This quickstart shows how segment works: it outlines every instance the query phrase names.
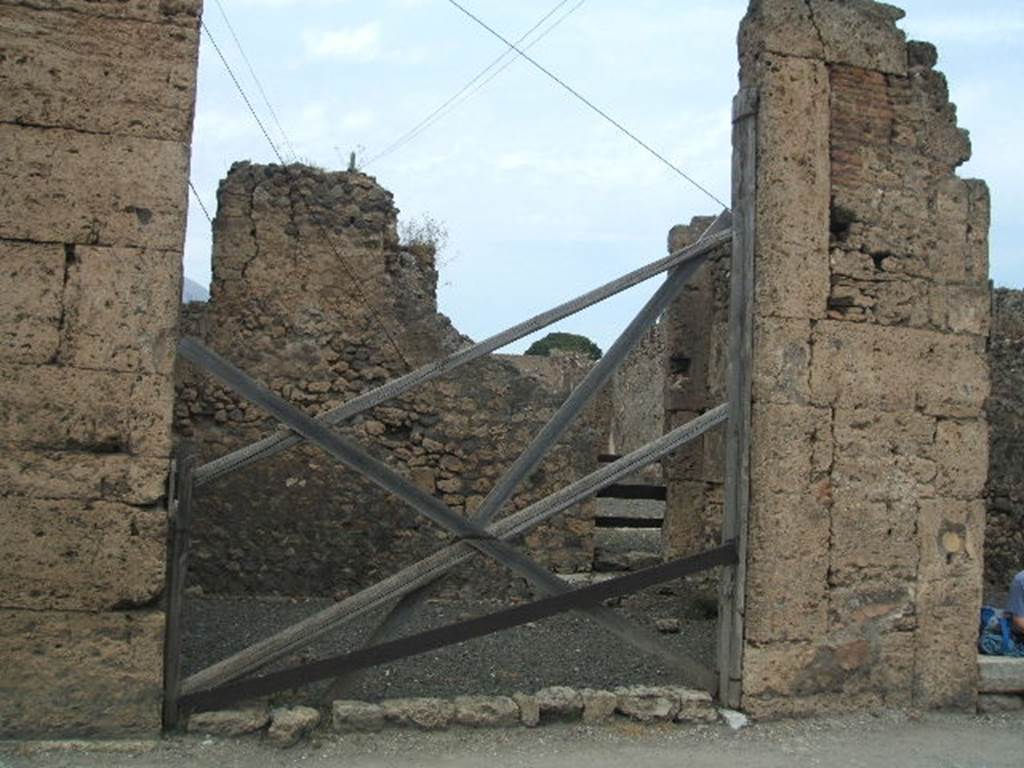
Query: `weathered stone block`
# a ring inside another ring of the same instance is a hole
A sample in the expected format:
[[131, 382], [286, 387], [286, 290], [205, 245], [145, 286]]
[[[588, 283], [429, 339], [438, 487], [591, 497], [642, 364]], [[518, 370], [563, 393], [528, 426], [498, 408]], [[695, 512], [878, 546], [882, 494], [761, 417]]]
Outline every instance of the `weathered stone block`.
[[983, 693], [1024, 693], [1024, 659], [1004, 657], [978, 656], [977, 660], [979, 683], [979, 691]]
[[750, 701], [762, 696], [778, 697], [783, 699], [798, 695], [799, 691], [798, 681], [805, 670], [809, 667], [815, 656], [816, 648], [814, 644], [809, 642], [795, 642], [793, 643], [747, 644], [744, 654], [744, 667], [743, 706], [745, 711]]
[[454, 714], [454, 707], [452, 702], [443, 699], [433, 698], [407, 698], [382, 701], [380, 705], [385, 721], [402, 726], [411, 726], [426, 730], [438, 730], [447, 728], [451, 721]]
[[758, 117], [757, 276], [755, 284], [755, 312], [760, 315], [795, 318], [817, 318], [825, 315], [829, 291], [829, 116], [828, 75], [824, 64], [806, 59], [769, 56], [764, 60], [760, 88], [760, 109]]
[[887, 577], [896, 581], [913, 579], [916, 570], [918, 554], [917, 524], [919, 507], [912, 501], [873, 502], [865, 500], [855, 493], [848, 496], [837, 492], [832, 509], [831, 578], [834, 584], [844, 586], [863, 580]]
[[124, 454], [100, 454], [53, 451], [49, 452], [31, 451], [4, 448], [0, 453], [0, 488], [12, 495], [51, 499], [75, 499], [111, 501], [142, 506], [154, 505], [165, 496], [170, 463], [168, 459], [132, 456]]
[[518, 692], [511, 696], [519, 708], [521, 724], [527, 727], [534, 727], [540, 724], [540, 709], [539, 704], [535, 696]]
[[790, 493], [826, 480], [833, 461], [833, 448], [831, 412], [827, 409], [809, 407], [755, 403], [752, 413], [753, 438], [751, 448], [751, 481], [760, 493]]
[[989, 388], [983, 338], [888, 326], [867, 326], [860, 324], [822, 320], [813, 333], [814, 362], [811, 372], [811, 389], [814, 403], [845, 408], [867, 408], [884, 411], [900, 410], [905, 411], [921, 410], [927, 414], [960, 417], [976, 417], [981, 413]]
[[940, 419], [937, 424], [935, 439], [932, 455], [936, 465], [935, 491], [938, 495], [966, 499], [982, 498], [988, 474], [989, 458], [989, 431], [987, 423], [983, 419], [952, 420]]
[[125, 137], [116, 138], [57, 129], [44, 129], [0, 123], [0, 238], [46, 242], [147, 247], [182, 252], [186, 201], [185, 189], [166, 183], [168, 179], [182, 179], [188, 176], [189, 149], [187, 144]]
[[882, 632], [910, 632], [916, 628], [916, 582], [908, 578], [891, 578], [884, 575], [874, 579], [865, 577], [856, 580], [848, 586], [838, 585], [832, 587], [829, 592], [829, 629], [834, 633], [859, 636], [872, 635]]
[[264, 707], [232, 710], [221, 710], [195, 713], [188, 718], [187, 729], [189, 733], [226, 737], [237, 737], [258, 732], [267, 726], [271, 719], [270, 712]]
[[111, 737], [145, 733], [151, 735], [159, 732], [162, 689], [162, 648], [164, 621], [161, 612], [96, 614], [0, 609], [0, 656], [4, 661], [4, 671], [0, 678], [0, 734], [7, 738], [51, 737], [55, 734]]
[[582, 689], [580, 693], [583, 703], [582, 722], [590, 724], [604, 722], [608, 720], [614, 715], [618, 701], [617, 697], [614, 693], [604, 690]]
[[75, 249], [75, 258], [69, 269], [65, 303], [65, 347], [61, 356], [63, 362], [82, 368], [148, 372], [170, 375], [173, 366], [177, 336], [177, 320], [180, 307], [181, 261], [180, 252], [82, 246]]
[[911, 504], [920, 496], [933, 494], [937, 468], [932, 456], [936, 424], [936, 419], [913, 411], [880, 411], [869, 408], [851, 409], [835, 409], [835, 432], [836, 458], [831, 476], [833, 496], [844, 503], [856, 500], [886, 504], [893, 502]]
[[697, 482], [677, 482], [669, 482], [664, 519], [661, 528], [661, 545], [664, 556], [670, 559], [699, 551], [706, 527], [706, 505], [704, 484]]
[[812, 330], [810, 323], [804, 320], [767, 317], [755, 317], [754, 334], [754, 344], [755, 354], [752, 373], [752, 393], [754, 402], [768, 402], [782, 404], [804, 404], [810, 401], [810, 375]]
[[748, 561], [747, 588], [751, 598], [748, 602], [746, 616], [746, 634], [748, 642], [761, 643], [814, 639], [823, 635], [827, 628], [829, 560], [828, 551], [830, 531], [827, 505], [813, 495], [759, 493], [755, 491], [750, 513], [750, 550], [752, 554]]
[[964, 576], [934, 580], [922, 579], [918, 584], [917, 607], [919, 618], [915, 672], [915, 704], [927, 708], [951, 708], [971, 710], [975, 708], [978, 690], [977, 641], [977, 618], [982, 602], [980, 568]]
[[5, 296], [0, 308], [0, 360], [21, 363], [44, 363], [56, 358], [60, 342], [65, 268], [65, 252], [60, 245], [50, 244], [18, 243], [0, 240], [0, 295]]
[[919, 518], [920, 550], [919, 572], [921, 579], [973, 578], [981, 571], [985, 523], [985, 504], [980, 495], [971, 501], [949, 499], [921, 499]]
[[454, 710], [452, 717], [452, 724], [470, 727], [506, 727], [515, 725], [519, 722], [520, 710], [516, 702], [511, 698], [504, 696], [460, 696], [455, 698], [453, 702]]
[[385, 721], [384, 712], [380, 705], [360, 701], [344, 700], [337, 700], [332, 703], [332, 721], [334, 730], [340, 733], [357, 732], [374, 732], [380, 730], [383, 726]]
[[0, 603], [10, 607], [53, 610], [109, 610], [150, 604], [162, 592], [165, 562], [166, 511], [159, 509], [148, 510], [112, 503], [41, 500], [15, 496], [0, 497], [0, 518], [4, 521], [5, 535], [0, 543]]
[[267, 731], [267, 738], [269, 742], [279, 747], [286, 748], [294, 745], [319, 725], [321, 717], [319, 710], [305, 706], [273, 709], [271, 723]]
[[0, 3], [0, 46], [7, 54], [0, 62], [0, 87], [6, 98], [0, 106], [0, 121], [42, 126], [54, 126], [102, 134], [119, 134], [177, 141], [187, 145], [190, 141], [196, 70], [193, 58], [199, 32], [193, 16], [192, 24], [175, 27], [68, 9], [60, 11], [38, 10], [27, 14], [23, 7]]
[[[91, 16], [184, 26], [190, 28], [196, 27], [202, 7], [202, 0], [161, 0], [155, 3], [150, 0], [37, 0], [32, 4], [34, 9], [54, 11], [66, 11], [82, 16]], [[0, 0], [0, 6], [24, 6], [22, 0]], [[195, 56], [193, 49], [189, 55]]]
[[740, 39], [741, 59], [765, 52], [775, 52], [789, 56], [810, 58], [831, 63], [846, 63], [901, 75], [907, 71], [907, 56], [904, 33], [895, 26], [895, 22], [904, 16], [903, 11], [891, 5], [863, 0], [840, 2], [832, 0], [786, 0], [769, 2], [759, 0], [752, 4], [741, 26]]
[[579, 719], [583, 710], [583, 701], [579, 692], [571, 688], [563, 686], [552, 686], [537, 691], [535, 696], [539, 709], [541, 722], [564, 721]]
[[645, 723], [673, 720], [679, 710], [679, 701], [672, 691], [663, 688], [643, 686], [617, 688], [614, 692], [618, 701], [616, 710], [623, 715], [633, 720]]
[[[99, 453], [127, 453], [156, 457], [169, 456], [171, 451], [170, 430], [173, 385], [166, 377], [78, 369], [65, 366], [22, 366], [0, 365], [0, 434], [5, 445], [27, 449], [50, 450], [74, 449]], [[46, 393], [46, 409], [40, 408], [41, 393]]]

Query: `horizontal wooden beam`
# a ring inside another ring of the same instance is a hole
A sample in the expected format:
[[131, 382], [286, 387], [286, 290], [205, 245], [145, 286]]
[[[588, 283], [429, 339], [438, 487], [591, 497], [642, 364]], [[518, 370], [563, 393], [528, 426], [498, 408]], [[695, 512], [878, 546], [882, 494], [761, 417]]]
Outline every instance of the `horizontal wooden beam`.
[[703, 553], [649, 568], [624, 576], [480, 617], [340, 655], [187, 695], [180, 699], [181, 707], [189, 710], [215, 708], [293, 688], [455, 644], [572, 610], [583, 610], [600, 606], [605, 600], [625, 596], [654, 585], [719, 566], [736, 564], [736, 548], [734, 543], [729, 542]]

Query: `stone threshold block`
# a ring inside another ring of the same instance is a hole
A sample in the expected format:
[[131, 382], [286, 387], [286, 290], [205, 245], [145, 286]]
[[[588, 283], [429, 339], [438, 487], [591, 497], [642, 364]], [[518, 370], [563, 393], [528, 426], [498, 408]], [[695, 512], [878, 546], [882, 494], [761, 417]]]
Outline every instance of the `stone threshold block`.
[[978, 656], [979, 676], [979, 693], [986, 694], [1017, 693], [1024, 694], [1024, 658], [1015, 658], [991, 656]]

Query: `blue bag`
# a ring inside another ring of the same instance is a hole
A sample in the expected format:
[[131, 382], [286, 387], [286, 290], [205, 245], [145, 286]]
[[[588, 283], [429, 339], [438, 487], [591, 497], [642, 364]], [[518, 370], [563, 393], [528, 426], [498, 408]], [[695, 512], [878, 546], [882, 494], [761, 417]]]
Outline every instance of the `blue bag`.
[[980, 620], [980, 628], [978, 646], [981, 653], [987, 655], [1007, 656], [1018, 657], [1024, 656], [1024, 643], [1015, 642], [1012, 633], [1010, 618], [1006, 611], [990, 606], [985, 606], [981, 609]]

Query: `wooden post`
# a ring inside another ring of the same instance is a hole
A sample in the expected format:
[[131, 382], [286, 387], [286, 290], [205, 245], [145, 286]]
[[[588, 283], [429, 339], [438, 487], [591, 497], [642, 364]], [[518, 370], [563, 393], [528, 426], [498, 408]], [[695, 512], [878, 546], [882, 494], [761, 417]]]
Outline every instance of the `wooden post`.
[[734, 568], [723, 568], [720, 586], [718, 663], [719, 667], [719, 698], [724, 705], [735, 708], [741, 707], [747, 541], [747, 526], [750, 486], [751, 368], [752, 357], [757, 141], [757, 115], [758, 95], [755, 89], [742, 89], [733, 101], [733, 168], [732, 172], [733, 238], [731, 269], [729, 361], [727, 389], [729, 404], [729, 418], [726, 437], [726, 480], [724, 516], [722, 530], [723, 541], [736, 540], [739, 561]]
[[169, 512], [170, 540], [167, 579], [167, 594], [164, 663], [163, 723], [165, 730], [174, 730], [178, 727], [179, 712], [178, 703], [182, 678], [181, 659], [183, 632], [183, 602], [189, 552], [193, 474], [196, 463], [194, 454], [181, 452], [173, 466], [168, 498]]

